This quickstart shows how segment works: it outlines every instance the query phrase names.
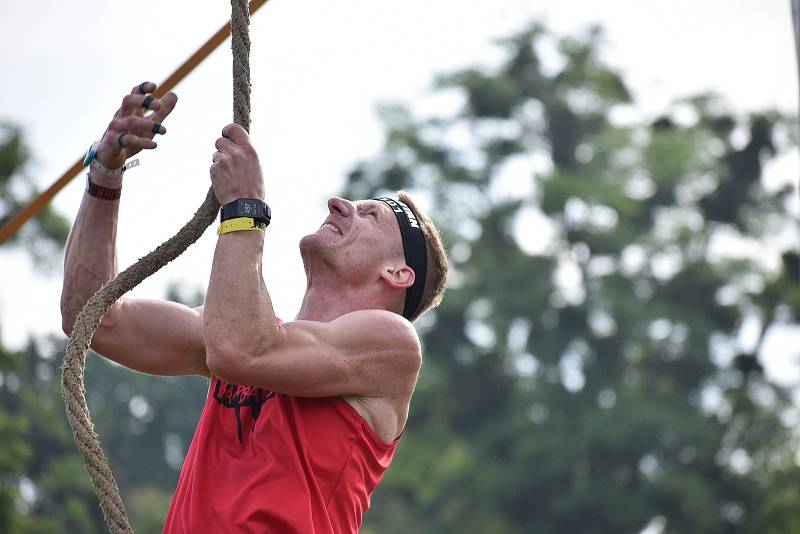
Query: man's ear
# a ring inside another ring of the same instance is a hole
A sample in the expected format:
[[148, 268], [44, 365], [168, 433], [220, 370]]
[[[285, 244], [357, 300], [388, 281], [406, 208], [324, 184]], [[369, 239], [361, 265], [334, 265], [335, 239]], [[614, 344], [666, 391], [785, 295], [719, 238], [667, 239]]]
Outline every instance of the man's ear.
[[381, 278], [392, 287], [400, 289], [405, 289], [413, 285], [415, 278], [415, 274], [413, 270], [405, 264], [397, 267], [388, 267], [383, 270], [381, 274]]

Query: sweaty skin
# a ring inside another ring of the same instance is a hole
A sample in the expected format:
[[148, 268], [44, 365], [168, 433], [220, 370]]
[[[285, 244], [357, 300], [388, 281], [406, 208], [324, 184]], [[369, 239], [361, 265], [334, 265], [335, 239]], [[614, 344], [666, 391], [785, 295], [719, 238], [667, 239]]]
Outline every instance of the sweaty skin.
[[[102, 355], [132, 369], [159, 375], [213, 374], [230, 383], [248, 384], [282, 394], [310, 397], [342, 396], [360, 413], [381, 438], [390, 443], [403, 429], [421, 363], [420, 345], [414, 327], [400, 315], [405, 289], [414, 283], [414, 272], [404, 263], [401, 239], [396, 220], [387, 205], [376, 201], [352, 202], [336, 198], [328, 201], [329, 215], [324, 224], [300, 243], [309, 283], [297, 320], [278, 325], [261, 269], [265, 233], [255, 231], [226, 233], [218, 239], [204, 308], [195, 309], [163, 300], [122, 299], [111, 308], [95, 334], [91, 346]], [[63, 330], [68, 333], [80, 308], [97, 289], [116, 274], [116, 232], [118, 201], [100, 200], [85, 194], [67, 245], [62, 303]], [[246, 131], [231, 123], [216, 142], [211, 170], [212, 186], [221, 205], [240, 197], [265, 199], [259, 160]], [[113, 169], [142, 149], [154, 149], [152, 125], [167, 118], [178, 100], [172, 92], [151, 104], [152, 115], [144, 116], [137, 85], [116, 113], [97, 151], [101, 163]], [[90, 170], [91, 181], [106, 187], [120, 187], [122, 179]], [[123, 147], [116, 145], [120, 133], [125, 133]], [[147, 92], [155, 91], [155, 84], [146, 84]]]

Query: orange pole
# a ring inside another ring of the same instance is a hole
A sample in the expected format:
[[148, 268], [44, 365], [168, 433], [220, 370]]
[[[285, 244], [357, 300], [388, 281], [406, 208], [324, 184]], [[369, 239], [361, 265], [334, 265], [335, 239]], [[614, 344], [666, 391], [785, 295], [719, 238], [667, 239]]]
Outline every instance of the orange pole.
[[[0, 246], [13, 236], [23, 224], [42, 210], [60, 190], [64, 188], [83, 168], [83, 155], [58, 179], [58, 180], [42, 193], [0, 229]], [[170, 75], [154, 92], [154, 96], [160, 98], [173, 88], [229, 36], [231, 28], [229, 21], [210, 38], [191, 56]], [[269, 0], [250, 0], [249, 9], [251, 16]]]

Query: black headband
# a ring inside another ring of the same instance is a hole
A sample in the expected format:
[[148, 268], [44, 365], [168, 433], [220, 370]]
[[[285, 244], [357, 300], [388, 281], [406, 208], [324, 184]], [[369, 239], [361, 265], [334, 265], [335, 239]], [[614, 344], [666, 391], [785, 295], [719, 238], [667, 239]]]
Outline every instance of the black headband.
[[427, 272], [427, 251], [425, 237], [419, 222], [415, 214], [406, 204], [401, 201], [386, 197], [372, 199], [380, 201], [388, 205], [395, 214], [400, 228], [406, 264], [415, 272], [415, 280], [413, 285], [407, 288], [403, 316], [409, 320], [420, 304], [423, 294]]

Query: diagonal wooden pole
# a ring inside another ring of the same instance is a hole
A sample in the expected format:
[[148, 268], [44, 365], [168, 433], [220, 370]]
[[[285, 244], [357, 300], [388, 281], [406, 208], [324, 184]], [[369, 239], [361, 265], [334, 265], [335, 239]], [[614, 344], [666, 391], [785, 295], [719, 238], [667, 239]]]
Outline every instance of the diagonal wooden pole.
[[[59, 192], [83, 170], [83, 156], [81, 156], [64, 174], [9, 221], [0, 230], [0, 246], [9, 239], [31, 218], [38, 214], [52, 199]], [[153, 94], [156, 98], [160, 98], [172, 89], [181, 81], [231, 34], [231, 25], [229, 21], [210, 38], [191, 56], [170, 75], [165, 81], [161, 83]], [[251, 0], [249, 7], [250, 16], [254, 13], [269, 0]]]

